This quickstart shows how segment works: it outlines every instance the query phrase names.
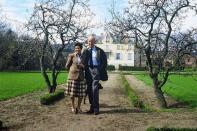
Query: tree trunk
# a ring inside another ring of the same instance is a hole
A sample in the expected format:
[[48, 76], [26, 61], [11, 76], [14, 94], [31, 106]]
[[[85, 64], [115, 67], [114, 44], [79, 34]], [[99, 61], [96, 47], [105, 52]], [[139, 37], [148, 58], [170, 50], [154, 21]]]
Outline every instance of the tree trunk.
[[155, 78], [153, 78], [153, 82], [154, 86], [153, 84], [155, 94], [161, 107], [163, 108], [167, 108], [167, 103], [165, 99], [164, 95], [161, 89], [160, 87], [159, 89], [159, 84], [157, 79]]
[[47, 84], [47, 86], [49, 93], [53, 93], [53, 89], [54, 91], [53, 87], [53, 85], [52, 87], [48, 76], [46, 72], [46, 70], [44, 64], [44, 56], [41, 56], [40, 60], [40, 64], [41, 72], [46, 84]]
[[49, 90], [50, 95], [51, 94], [55, 92], [56, 87], [52, 86], [49, 88], [48, 87]]
[[52, 81], [53, 87], [52, 85], [53, 89], [53, 92], [55, 92], [57, 86], [57, 82], [56, 71], [55, 66], [54, 64], [52, 71]]
[[140, 60], [139, 67], [143, 66], [141, 65], [142, 59], [141, 61], [142, 57], [141, 54], [142, 52], [140, 50]]

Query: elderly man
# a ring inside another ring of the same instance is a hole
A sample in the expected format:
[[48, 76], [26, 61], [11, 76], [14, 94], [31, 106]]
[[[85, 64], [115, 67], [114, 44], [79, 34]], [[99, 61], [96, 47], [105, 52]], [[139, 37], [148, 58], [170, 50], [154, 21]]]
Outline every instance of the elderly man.
[[100, 48], [94, 45], [96, 41], [94, 35], [90, 35], [92, 36], [89, 36], [87, 41], [88, 43], [88, 48], [85, 50], [84, 51], [83, 56], [84, 54], [85, 66], [85, 76], [87, 84], [87, 91], [90, 104], [90, 110], [86, 113], [91, 114], [98, 115], [99, 113], [99, 80], [103, 80], [104, 81], [108, 80], [107, 71], [106, 72], [107, 62], [107, 58], [105, 52]]

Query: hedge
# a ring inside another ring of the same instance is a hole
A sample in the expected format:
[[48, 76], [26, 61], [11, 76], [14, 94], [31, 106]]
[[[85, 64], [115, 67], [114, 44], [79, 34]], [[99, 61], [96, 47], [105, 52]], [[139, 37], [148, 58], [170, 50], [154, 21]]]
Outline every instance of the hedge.
[[56, 90], [56, 92], [52, 93], [53, 94], [48, 93], [41, 97], [40, 99], [40, 103], [44, 105], [48, 105], [52, 104], [57, 101], [63, 98], [64, 98], [64, 90], [62, 89], [60, 90]]
[[109, 71], [115, 70], [115, 66], [113, 65], [108, 65], [107, 68], [107, 70], [111, 70]]
[[190, 128], [159, 128], [151, 127], [146, 130], [148, 131], [197, 131], [197, 128], [194, 129]]
[[129, 66], [125, 66], [119, 65], [119, 70], [124, 71], [146, 71], [147, 70], [146, 67], [141, 67]]

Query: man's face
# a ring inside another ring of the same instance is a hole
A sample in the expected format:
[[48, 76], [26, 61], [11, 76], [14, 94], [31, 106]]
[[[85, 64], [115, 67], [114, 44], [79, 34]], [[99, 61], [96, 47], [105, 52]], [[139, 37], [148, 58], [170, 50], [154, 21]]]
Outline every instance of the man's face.
[[94, 46], [95, 42], [95, 38], [93, 37], [89, 37], [88, 40], [88, 44], [89, 48], [95, 47]]

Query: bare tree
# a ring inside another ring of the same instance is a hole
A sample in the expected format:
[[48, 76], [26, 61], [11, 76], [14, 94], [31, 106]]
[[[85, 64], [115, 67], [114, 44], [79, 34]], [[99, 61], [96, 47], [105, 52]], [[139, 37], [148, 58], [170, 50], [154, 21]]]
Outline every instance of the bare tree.
[[[34, 31], [38, 40], [43, 40], [43, 41], [38, 50], [40, 51], [40, 64], [41, 72], [43, 76], [48, 87], [49, 92], [51, 93], [55, 92], [56, 86], [57, 86], [57, 82], [56, 82], [59, 72], [60, 72], [57, 67], [58, 61], [64, 48], [67, 44], [72, 43], [78, 40], [83, 37], [85, 31], [88, 27], [89, 21], [90, 23], [90, 18], [91, 14], [87, 4], [87, 1], [79, 0], [41, 0], [40, 3], [35, 5], [33, 14], [32, 15], [28, 25], [29, 29]], [[50, 55], [50, 63], [52, 72], [51, 77], [52, 75], [52, 79], [50, 82], [50, 79], [46, 71], [46, 67], [45, 64], [47, 63], [46, 59], [46, 55]]]
[[174, 60], [174, 68], [180, 70], [178, 69], [184, 67], [185, 63], [184, 60], [184, 56], [196, 57], [197, 45], [196, 46], [197, 34], [197, 30], [195, 29], [194, 29], [183, 33], [181, 32], [177, 32], [179, 33], [175, 35], [172, 37], [174, 38], [169, 40], [169, 49], [172, 53], [168, 56], [173, 60]]
[[27, 70], [27, 69], [31, 70], [36, 68], [39, 69], [38, 55], [37, 51], [36, 53], [37, 48], [34, 43], [35, 41], [33, 38], [27, 35], [24, 35], [25, 32], [22, 26], [19, 28], [23, 30], [23, 35], [17, 31], [14, 31], [4, 15], [3, 9], [2, 11], [0, 7], [0, 70]]
[[[176, 58], [180, 59], [186, 53], [191, 53], [190, 47], [195, 44], [197, 44], [195, 37], [196, 33], [196, 30], [188, 31], [189, 32], [180, 33], [180, 27], [184, 17], [185, 17], [188, 10], [195, 10], [197, 5], [192, 5], [189, 0], [152, 0], [148, 1], [142, 0], [130, 0], [127, 9], [126, 7], [123, 14], [113, 10], [112, 8], [112, 17], [113, 17], [112, 21], [107, 24], [108, 28], [111, 32], [115, 32], [121, 34], [128, 33], [131, 38], [135, 39], [135, 46], [140, 49], [145, 53], [147, 61], [146, 61], [149, 72], [149, 75], [152, 80], [155, 93], [161, 106], [162, 107], [166, 108], [167, 104], [164, 96], [164, 92], [162, 90], [163, 85], [165, 84], [168, 78], [170, 72], [173, 66], [170, 60], [170, 56], [177, 56]], [[175, 52], [175, 45], [178, 45]], [[182, 34], [179, 36], [175, 34]]]

